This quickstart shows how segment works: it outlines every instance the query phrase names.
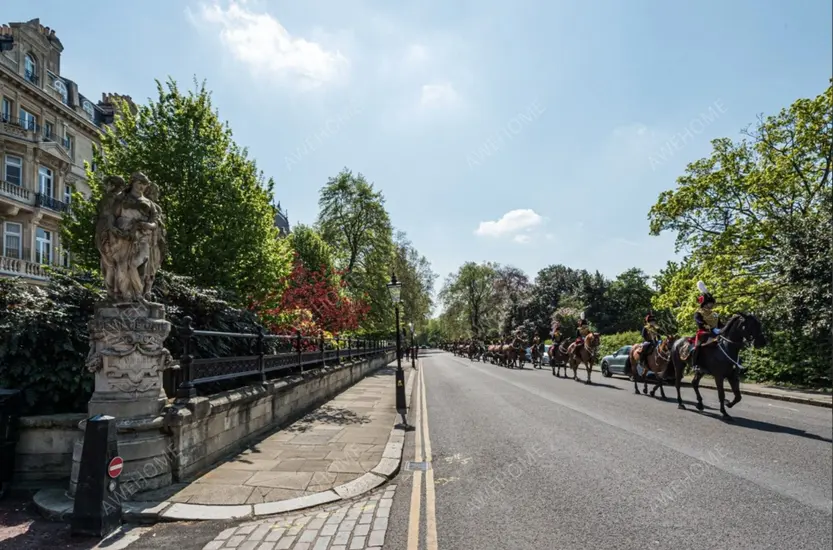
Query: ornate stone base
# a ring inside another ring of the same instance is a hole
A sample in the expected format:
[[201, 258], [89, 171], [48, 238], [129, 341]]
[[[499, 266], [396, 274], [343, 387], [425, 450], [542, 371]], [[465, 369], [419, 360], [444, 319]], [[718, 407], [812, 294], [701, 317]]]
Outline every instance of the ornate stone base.
[[95, 373], [95, 390], [88, 407], [89, 415], [108, 414], [119, 419], [158, 415], [166, 401], [162, 379], [163, 370], [171, 366], [171, 355], [163, 344], [170, 331], [170, 323], [164, 319], [164, 307], [160, 304], [145, 303], [118, 304], [103, 303], [97, 304], [94, 318], [89, 323], [91, 347], [86, 366]]
[[[121, 476], [120, 496], [125, 500], [138, 493], [168, 486], [172, 483], [172, 465], [174, 457], [172, 455], [171, 438], [162, 432], [164, 418], [160, 417], [119, 421], [117, 429], [119, 454], [124, 459], [124, 470]], [[69, 491], [70, 496], [75, 495], [83, 446], [83, 436], [76, 442], [73, 453], [73, 461]], [[84, 432], [86, 421], [82, 421], [78, 427]]]

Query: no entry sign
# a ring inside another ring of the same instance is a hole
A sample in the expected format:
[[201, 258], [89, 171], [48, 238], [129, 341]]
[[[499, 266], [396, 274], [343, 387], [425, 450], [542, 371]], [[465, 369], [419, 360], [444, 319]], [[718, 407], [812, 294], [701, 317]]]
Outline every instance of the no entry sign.
[[112, 459], [109, 464], [108, 469], [108, 476], [114, 479], [118, 477], [122, 473], [123, 469], [123, 459], [117, 456]]

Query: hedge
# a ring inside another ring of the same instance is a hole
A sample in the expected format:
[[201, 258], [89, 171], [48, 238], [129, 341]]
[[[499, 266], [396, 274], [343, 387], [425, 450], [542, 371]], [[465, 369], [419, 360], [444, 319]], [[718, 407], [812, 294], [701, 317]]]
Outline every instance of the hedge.
[[[47, 286], [36, 286], [17, 279], [0, 279], [0, 387], [22, 389], [25, 403], [23, 414], [47, 414], [85, 411], [93, 389], [93, 375], [83, 367], [89, 350], [87, 324], [93, 315], [95, 303], [104, 298], [103, 286], [99, 278], [85, 274], [54, 271]], [[184, 316], [191, 316], [197, 329], [233, 332], [256, 332], [257, 320], [253, 312], [235, 307], [236, 297], [227, 291], [195, 287], [188, 278], [161, 272], [157, 275], [152, 300], [165, 305], [167, 318], [174, 324], [166, 345], [177, 358], [182, 350], [178, 330]], [[247, 355], [252, 352], [253, 339], [197, 338], [195, 342], [195, 355], [199, 357]]]

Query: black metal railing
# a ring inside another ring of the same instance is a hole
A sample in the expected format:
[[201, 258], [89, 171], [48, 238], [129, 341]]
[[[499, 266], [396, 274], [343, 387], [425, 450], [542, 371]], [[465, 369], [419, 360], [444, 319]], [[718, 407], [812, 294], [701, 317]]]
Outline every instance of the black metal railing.
[[[185, 317], [179, 331], [182, 347], [179, 370], [170, 371], [173, 378], [166, 382], [166, 391], [170, 397], [190, 398], [200, 394], [211, 393], [211, 388], [221, 387], [225, 390], [238, 383], [263, 383], [268, 380], [340, 363], [345, 360], [375, 357], [395, 350], [395, 343], [385, 340], [356, 339], [352, 338], [331, 338], [303, 336], [298, 331], [294, 336], [269, 334], [261, 328], [258, 333], [233, 333], [193, 329], [191, 317]], [[212, 338], [250, 341], [251, 354], [229, 357], [199, 357], [198, 342], [199, 338]]]
[[24, 74], [25, 79], [31, 83], [37, 85], [39, 85], [39, 76], [37, 73], [29, 71], [25, 71]]
[[69, 209], [69, 204], [42, 193], [36, 193], [35, 198], [35, 206], [49, 209], [57, 212], [66, 213]]

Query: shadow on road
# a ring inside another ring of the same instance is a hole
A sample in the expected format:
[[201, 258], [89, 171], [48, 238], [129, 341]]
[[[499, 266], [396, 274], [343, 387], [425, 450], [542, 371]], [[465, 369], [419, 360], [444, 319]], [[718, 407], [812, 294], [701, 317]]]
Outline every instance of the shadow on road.
[[[833, 439], [807, 432], [807, 431], [762, 421], [741, 417], [733, 416], [733, 421], [729, 422], [730, 425], [772, 433], [780, 433], [828, 443], [833, 443]], [[702, 411], [695, 411], [702, 415], [723, 421], [723, 417], [717, 408], [705, 407], [710, 412]]]

